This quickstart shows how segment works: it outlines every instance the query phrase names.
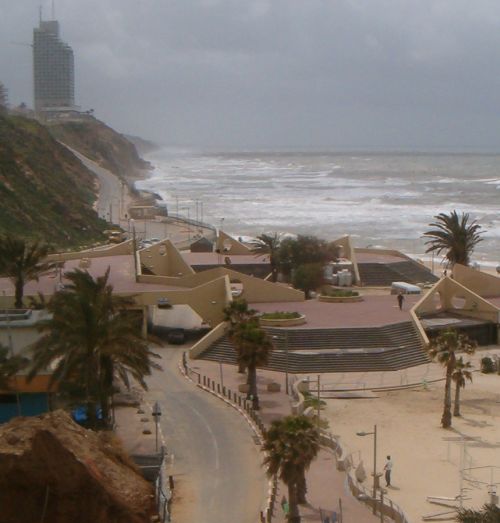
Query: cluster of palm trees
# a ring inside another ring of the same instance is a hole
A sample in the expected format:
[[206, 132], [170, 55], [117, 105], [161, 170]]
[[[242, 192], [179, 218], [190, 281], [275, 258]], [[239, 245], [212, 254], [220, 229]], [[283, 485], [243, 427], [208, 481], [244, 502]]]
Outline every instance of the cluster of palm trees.
[[[295, 238], [283, 236], [277, 232], [257, 236], [251, 250], [257, 255], [268, 255], [272, 273], [272, 281], [276, 283], [279, 272], [285, 277], [291, 278], [294, 286], [303, 290], [307, 293], [322, 284], [322, 266], [324, 262], [336, 258], [336, 250], [334, 245], [313, 236], [300, 235]], [[429, 224], [430, 229], [423, 233], [427, 246], [426, 253], [444, 254], [447, 266], [451, 267], [457, 263], [469, 266], [474, 248], [483, 240], [481, 227], [476, 220], [471, 220], [468, 213], [459, 213], [454, 209], [449, 214], [441, 213], [435, 216], [435, 221]]]
[[477, 346], [477, 343], [454, 329], [448, 329], [429, 342], [428, 352], [432, 359], [435, 359], [445, 367], [445, 389], [443, 413], [441, 420], [441, 424], [443, 428], [449, 428], [452, 424], [452, 415], [451, 411], [452, 399], [452, 391], [451, 393], [452, 382], [455, 382], [455, 398], [453, 416], [460, 416], [460, 390], [465, 387], [467, 380], [472, 382], [472, 366], [470, 362], [464, 362], [463, 357], [457, 358], [457, 352], [463, 352], [467, 354], [473, 354]]
[[[113, 295], [113, 287], [109, 283], [109, 269], [101, 276], [94, 279], [88, 272], [77, 269], [65, 274], [65, 285], [44, 304], [51, 318], [39, 323], [39, 329], [42, 335], [31, 347], [31, 360], [29, 364], [28, 380], [32, 380], [39, 373], [51, 369], [50, 385], [58, 384], [60, 390], [71, 391], [74, 400], [85, 405], [89, 427], [106, 426], [109, 419], [111, 402], [117, 379], [129, 387], [129, 375], [146, 390], [145, 377], [151, 374], [152, 368], [161, 368], [154, 360], [157, 356], [140, 335], [140, 320], [132, 309], [133, 299]], [[50, 247], [39, 242], [30, 243], [22, 239], [4, 235], [0, 240], [0, 275], [8, 277], [15, 287], [15, 308], [22, 308], [24, 285], [31, 280], [38, 280], [39, 276], [53, 269], [55, 264], [45, 261]], [[28, 366], [26, 358], [8, 354], [5, 348], [0, 348], [0, 388], [7, 385], [10, 378], [23, 367]], [[98, 421], [96, 413], [102, 411], [102, 422]]]
[[[459, 213], [455, 209], [448, 214], [440, 213], [434, 217], [435, 221], [429, 224], [430, 229], [423, 233], [427, 247], [426, 253], [433, 252], [439, 255], [444, 253], [448, 265], [452, 266], [456, 263], [469, 265], [474, 248], [483, 240], [481, 227], [476, 220], [471, 220], [468, 213]], [[334, 246], [313, 236], [300, 235], [295, 238], [285, 237], [276, 232], [271, 234], [262, 234], [256, 237], [252, 251], [259, 255], [268, 254], [274, 282], [280, 269], [284, 274], [289, 274], [294, 269], [312, 263], [320, 263], [331, 257], [335, 257], [335, 251]]]

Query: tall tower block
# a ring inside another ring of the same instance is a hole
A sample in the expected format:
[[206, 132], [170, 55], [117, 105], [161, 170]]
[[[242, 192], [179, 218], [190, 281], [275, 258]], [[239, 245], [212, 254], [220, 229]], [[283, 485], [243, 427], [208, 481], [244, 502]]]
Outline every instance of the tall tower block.
[[33, 30], [33, 59], [34, 81], [34, 105], [36, 113], [40, 114], [45, 111], [70, 110], [74, 108], [74, 58], [72, 48], [61, 40], [59, 36], [59, 24], [57, 20], [44, 21], [40, 19], [39, 27]]

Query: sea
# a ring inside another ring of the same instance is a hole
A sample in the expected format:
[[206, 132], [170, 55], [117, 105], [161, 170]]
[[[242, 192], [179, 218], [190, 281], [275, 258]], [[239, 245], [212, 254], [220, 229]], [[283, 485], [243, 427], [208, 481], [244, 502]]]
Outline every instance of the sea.
[[430, 260], [422, 235], [437, 214], [454, 210], [467, 213], [481, 225], [484, 239], [476, 248], [473, 258], [478, 264], [496, 267], [500, 262], [500, 154], [372, 153], [350, 152], [307, 153], [301, 152], [256, 152], [206, 153], [168, 148], [162, 148], [146, 156], [155, 167], [148, 179], [136, 183], [138, 188], [158, 193], [165, 202], [170, 212], [209, 223], [235, 236], [250, 237], [263, 233], [311, 234], [329, 240], [349, 234], [356, 247], [395, 248], [417, 258]]

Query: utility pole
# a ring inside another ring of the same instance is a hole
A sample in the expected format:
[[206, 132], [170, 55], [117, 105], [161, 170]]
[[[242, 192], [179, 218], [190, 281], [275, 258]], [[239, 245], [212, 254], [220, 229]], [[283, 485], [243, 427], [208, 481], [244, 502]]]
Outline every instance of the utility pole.
[[136, 234], [135, 223], [134, 219], [131, 219], [129, 223], [132, 222], [132, 235], [133, 243], [132, 241], [133, 248], [133, 252], [135, 275], [135, 281], [137, 282], [138, 278], [138, 274], [137, 253], [137, 249]]
[[287, 395], [289, 395], [289, 376], [288, 371], [289, 373], [289, 349], [288, 334], [288, 330], [286, 330], [285, 333], [285, 390]]
[[320, 379], [321, 377], [319, 373], [317, 376], [317, 424], [318, 432], [320, 429]]

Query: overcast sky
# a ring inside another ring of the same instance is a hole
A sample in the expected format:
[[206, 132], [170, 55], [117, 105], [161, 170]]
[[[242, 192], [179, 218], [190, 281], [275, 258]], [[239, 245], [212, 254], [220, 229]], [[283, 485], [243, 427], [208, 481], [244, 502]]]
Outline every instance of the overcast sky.
[[[56, 17], [61, 23], [62, 39], [72, 46], [75, 56], [77, 103], [85, 109], [94, 108], [96, 116], [118, 129], [170, 144], [225, 148], [321, 148], [500, 149], [500, 1], [493, 0], [56, 0]], [[24, 101], [32, 105], [32, 75], [31, 48], [10, 42], [31, 42], [33, 28], [38, 22], [38, 0], [0, 0], [0, 80], [8, 87], [12, 104]], [[43, 0], [45, 19], [50, 18], [50, 1]]]

